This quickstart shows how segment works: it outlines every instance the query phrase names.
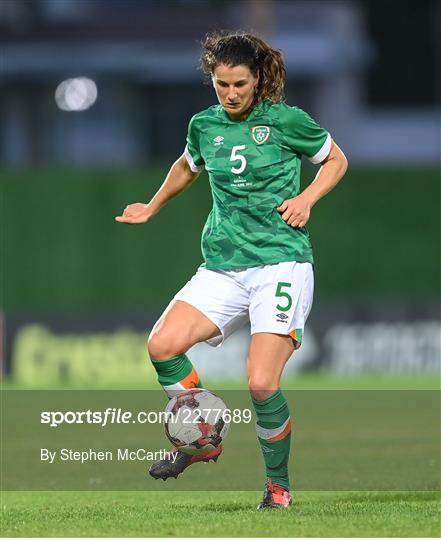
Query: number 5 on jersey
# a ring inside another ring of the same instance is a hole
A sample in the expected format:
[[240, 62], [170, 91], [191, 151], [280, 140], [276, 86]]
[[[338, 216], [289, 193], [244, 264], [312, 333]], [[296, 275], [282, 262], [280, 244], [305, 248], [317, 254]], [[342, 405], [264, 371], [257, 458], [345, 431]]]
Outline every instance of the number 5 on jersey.
[[235, 174], [240, 174], [245, 170], [247, 163], [245, 156], [239, 153], [240, 152], [246, 149], [246, 145], [239, 145], [233, 147], [231, 152], [230, 161], [238, 161], [241, 163], [237, 166], [232, 166], [231, 171]]

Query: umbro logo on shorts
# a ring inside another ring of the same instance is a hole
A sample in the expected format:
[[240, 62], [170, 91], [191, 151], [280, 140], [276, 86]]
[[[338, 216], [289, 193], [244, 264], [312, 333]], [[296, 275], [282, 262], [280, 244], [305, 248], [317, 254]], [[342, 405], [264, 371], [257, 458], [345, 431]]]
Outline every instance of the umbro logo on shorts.
[[275, 316], [278, 318], [276, 322], [287, 323], [286, 319], [290, 318], [285, 314], [281, 313], [279, 313]]

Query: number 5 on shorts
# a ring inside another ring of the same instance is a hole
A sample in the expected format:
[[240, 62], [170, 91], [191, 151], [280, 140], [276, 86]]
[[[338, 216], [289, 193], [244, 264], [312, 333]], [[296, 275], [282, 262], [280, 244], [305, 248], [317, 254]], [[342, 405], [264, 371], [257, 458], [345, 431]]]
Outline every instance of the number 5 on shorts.
[[284, 311], [289, 311], [292, 306], [292, 299], [291, 295], [287, 292], [282, 290], [284, 288], [288, 288], [292, 286], [292, 284], [287, 282], [278, 282], [276, 291], [275, 296], [278, 297], [283, 297], [287, 299], [287, 305], [283, 306], [279, 304], [276, 305], [276, 308], [283, 312]]

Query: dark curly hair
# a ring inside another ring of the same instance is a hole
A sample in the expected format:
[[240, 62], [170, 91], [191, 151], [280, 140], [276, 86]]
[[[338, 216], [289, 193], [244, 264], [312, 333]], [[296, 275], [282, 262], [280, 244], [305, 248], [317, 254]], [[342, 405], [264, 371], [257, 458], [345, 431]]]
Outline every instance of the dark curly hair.
[[211, 77], [216, 67], [221, 63], [230, 66], [247, 65], [254, 76], [260, 76], [256, 92], [255, 103], [269, 99], [277, 103], [284, 99], [284, 86], [286, 78], [286, 69], [281, 51], [272, 48], [263, 40], [251, 34], [243, 32], [230, 33], [223, 31], [209, 32], [202, 42], [201, 67], [206, 76]]

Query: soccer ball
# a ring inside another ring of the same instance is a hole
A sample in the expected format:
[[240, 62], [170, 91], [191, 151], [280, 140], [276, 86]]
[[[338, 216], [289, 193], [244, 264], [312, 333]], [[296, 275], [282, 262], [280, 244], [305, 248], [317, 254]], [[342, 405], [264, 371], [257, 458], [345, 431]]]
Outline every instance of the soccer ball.
[[194, 388], [180, 393], [173, 397], [169, 402], [166, 408], [165, 432], [168, 438], [177, 449], [185, 453], [194, 455], [207, 452], [216, 448], [220, 445], [228, 433], [231, 417], [224, 401], [213, 393], [201, 388]]

